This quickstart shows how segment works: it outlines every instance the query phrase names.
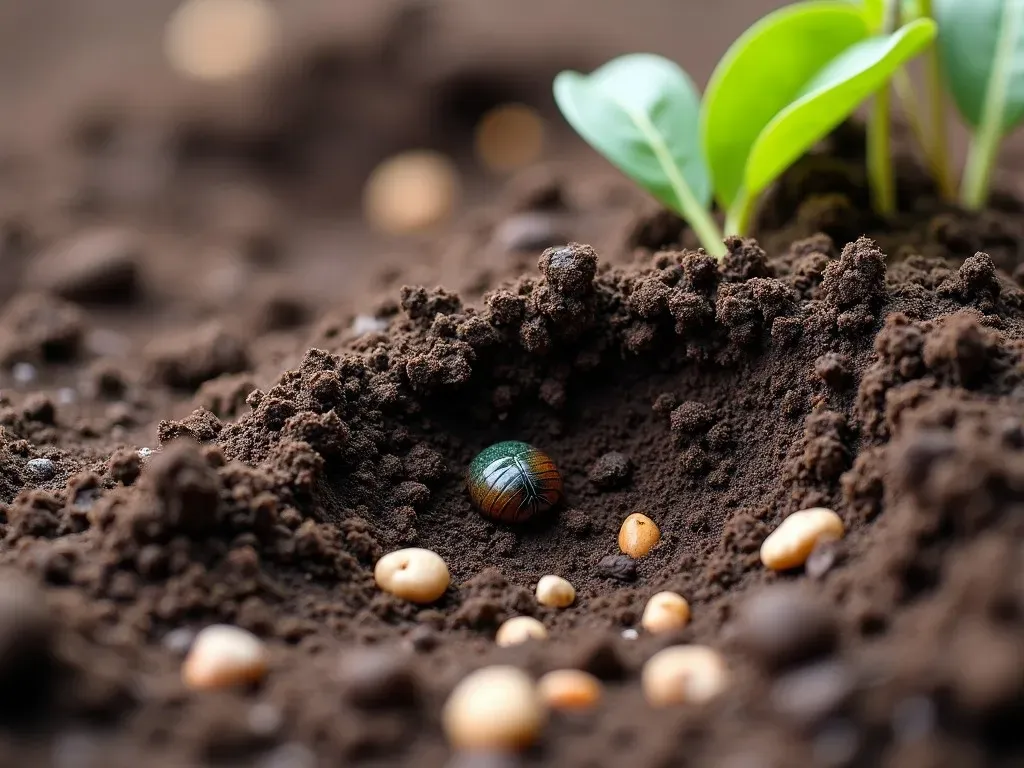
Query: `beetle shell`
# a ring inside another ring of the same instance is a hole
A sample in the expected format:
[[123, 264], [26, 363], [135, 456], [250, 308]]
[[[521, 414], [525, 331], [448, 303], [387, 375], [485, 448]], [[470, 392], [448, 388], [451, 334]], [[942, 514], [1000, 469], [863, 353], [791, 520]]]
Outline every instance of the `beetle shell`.
[[522, 522], [555, 506], [562, 499], [563, 485], [561, 474], [549, 456], [530, 445], [519, 441], [503, 441], [488, 447], [473, 460], [467, 473], [467, 483], [471, 499], [485, 517], [506, 522]]

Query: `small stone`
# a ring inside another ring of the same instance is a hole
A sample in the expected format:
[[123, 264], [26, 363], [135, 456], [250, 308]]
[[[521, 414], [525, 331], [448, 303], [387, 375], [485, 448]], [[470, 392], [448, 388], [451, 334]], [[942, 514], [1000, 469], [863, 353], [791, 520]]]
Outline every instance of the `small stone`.
[[70, 301], [101, 304], [126, 302], [135, 298], [139, 287], [139, 264], [141, 260], [141, 244], [133, 233], [116, 227], [101, 227], [82, 232], [31, 262], [25, 278], [31, 288], [54, 294]]
[[431, 651], [440, 646], [441, 638], [437, 631], [431, 627], [426, 625], [421, 625], [416, 627], [406, 636], [406, 640], [413, 650], [423, 653]]
[[162, 643], [164, 647], [172, 653], [179, 656], [185, 656], [191, 647], [196, 637], [196, 632], [191, 629], [182, 627], [171, 630], [162, 638]]
[[152, 456], [154, 452], [151, 448], [144, 447], [137, 450], [137, 454], [140, 459], [145, 460]]
[[11, 371], [13, 379], [20, 384], [28, 384], [34, 382], [37, 377], [37, 370], [35, 366], [26, 362], [18, 362], [13, 365]]
[[658, 527], [652, 519], [641, 513], [633, 513], [623, 522], [618, 535], [618, 543], [622, 552], [632, 558], [640, 558], [648, 554], [658, 543], [661, 535]]
[[397, 649], [374, 648], [351, 651], [343, 657], [338, 674], [345, 687], [345, 696], [356, 706], [365, 709], [380, 709], [405, 706], [414, 701], [417, 694], [417, 684], [407, 658]]
[[587, 672], [604, 681], [621, 680], [627, 675], [627, 669], [612, 637], [603, 633], [594, 637], [583, 639], [579, 642], [579, 648], [574, 654], [568, 665]]
[[537, 685], [541, 698], [550, 709], [559, 710], [587, 710], [597, 705], [602, 697], [602, 684], [597, 678], [586, 672], [575, 669], [562, 669], [549, 672], [539, 679]]
[[547, 607], [562, 608], [568, 607], [575, 601], [576, 591], [570, 582], [560, 576], [548, 574], [542, 577], [538, 582], [536, 589], [536, 596], [539, 603]]
[[453, 756], [452, 760], [445, 764], [445, 768], [520, 768], [523, 762], [515, 755], [498, 751], [473, 751], [469, 752], [460, 752]]
[[198, 633], [182, 667], [182, 676], [186, 686], [195, 690], [211, 690], [254, 683], [263, 679], [268, 671], [269, 655], [264, 642], [248, 631], [231, 625], [210, 625]]
[[633, 558], [623, 555], [610, 555], [603, 558], [597, 565], [595, 570], [596, 576], [623, 582], [630, 582], [635, 580], [637, 576], [636, 562]]
[[568, 239], [560, 230], [550, 215], [538, 212], [525, 212], [514, 215], [502, 222], [495, 230], [495, 239], [500, 246], [509, 251], [516, 252], [540, 252], [549, 247], [564, 244]]
[[384, 319], [365, 314], [361, 314], [354, 317], [351, 327], [351, 332], [358, 337], [369, 333], [384, 332], [388, 326], [388, 321]]
[[500, 646], [505, 647], [522, 643], [532, 640], [545, 640], [548, 636], [547, 628], [538, 620], [528, 616], [516, 616], [507, 620], [498, 628], [495, 639], [496, 643]]
[[56, 465], [52, 460], [45, 458], [36, 458], [27, 462], [25, 466], [25, 471], [32, 480], [37, 483], [41, 483], [51, 480], [56, 474]]
[[533, 680], [522, 670], [509, 666], [492, 666], [477, 670], [463, 679], [451, 693], [442, 710], [442, 723], [449, 743], [456, 749], [470, 751], [517, 751], [527, 748], [535, 742], [547, 720], [547, 713]]
[[799, 583], [786, 583], [764, 588], [750, 596], [741, 606], [733, 629], [737, 645], [768, 669], [777, 669], [826, 654], [834, 648], [837, 638], [837, 627], [833, 609], [813, 590]]
[[280, 708], [268, 702], [261, 702], [251, 707], [248, 713], [247, 722], [250, 731], [255, 735], [266, 738], [274, 735], [279, 732], [284, 722], [284, 717]]
[[698, 704], [710, 701], [722, 693], [728, 685], [729, 673], [724, 659], [719, 652], [709, 647], [697, 645], [685, 645], [666, 648], [654, 655], [644, 664], [641, 675], [641, 683], [645, 697], [651, 706], [662, 707], [688, 703]]
[[832, 716], [844, 705], [853, 692], [854, 682], [851, 674], [843, 663], [835, 660], [828, 660], [795, 669], [776, 680], [771, 689], [771, 701], [776, 711], [803, 726], [808, 726]]
[[450, 574], [444, 560], [433, 551], [421, 548], [406, 548], [389, 553], [378, 560], [374, 570], [374, 578], [379, 588], [401, 599], [420, 604], [430, 603], [439, 599], [447, 589], [450, 583]]
[[600, 490], [613, 490], [621, 487], [629, 482], [633, 469], [632, 463], [628, 456], [619, 452], [609, 452], [600, 457], [591, 467], [588, 476], [591, 483]]
[[838, 541], [825, 539], [816, 543], [805, 564], [805, 573], [813, 580], [819, 580], [825, 576], [837, 562], [840, 556], [839, 545]]
[[630, 628], [622, 630], [621, 635], [624, 639], [629, 640], [635, 640], [639, 638], [639, 631]]

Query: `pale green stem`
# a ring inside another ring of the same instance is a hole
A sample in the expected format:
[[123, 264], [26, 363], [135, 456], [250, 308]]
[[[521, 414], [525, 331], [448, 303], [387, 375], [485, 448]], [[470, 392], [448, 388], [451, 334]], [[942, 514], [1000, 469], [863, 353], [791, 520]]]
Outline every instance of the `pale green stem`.
[[[896, 211], [895, 181], [891, 156], [890, 137], [891, 101], [888, 81], [875, 95], [869, 120], [867, 136], [867, 167], [869, 183], [871, 188], [873, 205], [877, 213], [885, 217], [891, 217]], [[892, 32], [898, 19], [898, 6], [896, 0], [887, 0], [883, 20], [883, 32], [887, 34]]]
[[727, 213], [725, 231], [727, 235], [743, 236], [747, 235], [757, 200], [755, 196], [749, 195], [744, 189], [740, 189], [736, 198]]
[[[953, 200], [956, 194], [954, 180], [950, 162], [941, 63], [937, 41], [932, 41], [925, 54], [926, 80], [926, 89], [930, 127], [930, 140], [925, 147], [930, 167], [941, 196], [947, 200]], [[932, 0], [919, 0], [922, 18], [933, 18]]]
[[1000, 24], [1000, 36], [997, 43], [992, 74], [986, 91], [981, 123], [972, 140], [961, 186], [961, 202], [968, 210], [977, 210], [983, 207], [987, 201], [992, 172], [1004, 130], [1003, 125], [1007, 90], [1010, 73], [1009, 61], [1012, 47], [1016, 41], [1024, 14], [1024, 4], [1016, 2], [1006, 2]]
[[931, 163], [930, 150], [930, 142], [921, 117], [921, 107], [913, 91], [913, 87], [907, 72], [902, 69], [895, 73], [893, 81], [896, 93], [899, 99], [910, 128], [925, 158], [926, 162]]

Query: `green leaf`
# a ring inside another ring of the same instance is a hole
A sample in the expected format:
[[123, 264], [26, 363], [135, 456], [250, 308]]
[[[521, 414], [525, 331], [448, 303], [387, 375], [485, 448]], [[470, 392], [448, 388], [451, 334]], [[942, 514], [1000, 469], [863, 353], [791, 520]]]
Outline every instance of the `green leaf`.
[[853, 45], [827, 65], [808, 82], [795, 100], [778, 114], [762, 131], [751, 150], [745, 173], [746, 194], [757, 196], [797, 159], [851, 115], [866, 99], [885, 85], [896, 71], [925, 48], [936, 37], [936, 25], [932, 20], [920, 19], [906, 25], [891, 35], [873, 37]]
[[933, 0], [935, 17], [939, 24], [938, 46], [946, 79], [953, 99], [966, 122], [976, 129], [982, 125], [987, 99], [992, 98], [993, 110], [998, 110], [1001, 116], [998, 124], [1004, 133], [1018, 124], [1024, 116], [1024, 22], [1024, 5], [1018, 0]]
[[707, 210], [711, 197], [711, 183], [699, 141], [700, 95], [691, 78], [673, 62], [652, 54], [630, 54], [610, 61], [588, 76], [570, 71], [560, 72], [554, 80], [554, 98], [564, 117], [581, 136], [618, 168], [668, 207], [686, 218], [710, 253], [724, 253], [721, 237]]
[[822, 0], [791, 5], [766, 15], [732, 44], [716, 68], [705, 92], [701, 137], [718, 200], [724, 208], [730, 208], [741, 194], [748, 158], [761, 132], [783, 110], [799, 98], [812, 78], [830, 61], [854, 44], [868, 38], [869, 32], [865, 15], [860, 7], [848, 2]]
[[881, 30], [885, 13], [886, 0], [861, 0], [863, 11], [869, 27], [870, 31], [877, 31]]

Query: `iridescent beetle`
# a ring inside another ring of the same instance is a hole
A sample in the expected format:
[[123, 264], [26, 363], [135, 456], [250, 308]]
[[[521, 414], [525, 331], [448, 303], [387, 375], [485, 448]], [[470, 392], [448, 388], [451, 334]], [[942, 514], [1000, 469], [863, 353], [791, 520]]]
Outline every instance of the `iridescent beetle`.
[[561, 474], [549, 456], [530, 445], [519, 441], [503, 441], [486, 448], [474, 458], [467, 472], [467, 484], [472, 501], [485, 517], [506, 522], [523, 522], [537, 514], [551, 509], [562, 499], [563, 485]]

